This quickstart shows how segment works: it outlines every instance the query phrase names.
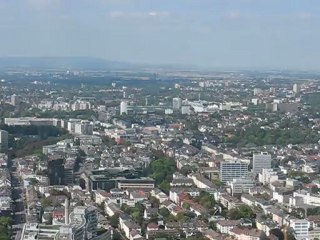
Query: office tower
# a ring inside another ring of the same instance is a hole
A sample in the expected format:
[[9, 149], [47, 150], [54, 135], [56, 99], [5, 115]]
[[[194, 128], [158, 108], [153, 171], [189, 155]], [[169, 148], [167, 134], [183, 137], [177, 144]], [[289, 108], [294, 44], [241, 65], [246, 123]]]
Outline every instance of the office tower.
[[0, 151], [3, 152], [8, 150], [8, 132], [4, 130], [0, 130]]
[[120, 115], [124, 114], [128, 114], [128, 105], [127, 101], [121, 101], [120, 108]]
[[47, 166], [48, 171], [49, 185], [63, 185], [64, 181], [64, 159], [60, 158], [53, 158], [48, 160], [48, 168]]
[[74, 175], [76, 160], [75, 158], [68, 158], [65, 160], [64, 167], [64, 184], [67, 185], [73, 185], [74, 181]]
[[262, 173], [262, 170], [265, 169], [270, 169], [271, 167], [271, 155], [265, 152], [261, 152], [263, 153], [257, 153], [253, 154], [253, 162], [252, 160], [253, 167], [252, 172], [256, 174]]
[[224, 161], [220, 163], [220, 180], [223, 182], [229, 182], [234, 180], [232, 179], [237, 179], [246, 178], [248, 175], [248, 165], [247, 163], [243, 163], [239, 161]]
[[173, 98], [173, 110], [178, 110], [179, 111], [181, 109], [182, 105], [182, 99], [180, 98]]

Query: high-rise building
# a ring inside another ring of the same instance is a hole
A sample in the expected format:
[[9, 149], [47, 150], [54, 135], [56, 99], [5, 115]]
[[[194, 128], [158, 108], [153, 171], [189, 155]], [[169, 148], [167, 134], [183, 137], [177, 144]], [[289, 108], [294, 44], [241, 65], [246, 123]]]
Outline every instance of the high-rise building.
[[178, 110], [179, 112], [182, 106], [182, 99], [180, 98], [173, 98], [173, 110]]
[[256, 96], [262, 93], [264, 91], [262, 89], [258, 88], [254, 88], [253, 91], [253, 95]]
[[128, 114], [128, 105], [127, 101], [121, 101], [120, 106], [120, 115], [124, 114]]
[[70, 201], [67, 197], [65, 200], [65, 207], [64, 205], [65, 209], [65, 217], [64, 215], [65, 219], [65, 224], [68, 225], [69, 223], [70, 206]]
[[14, 93], [11, 97], [11, 104], [14, 106], [18, 106], [21, 102], [21, 97], [15, 94]]
[[256, 174], [262, 173], [262, 170], [265, 169], [270, 169], [271, 167], [271, 155], [265, 152], [261, 152], [263, 153], [254, 153], [253, 156], [253, 162], [252, 160], [253, 167], [252, 172]]
[[234, 180], [232, 179], [236, 179], [247, 178], [248, 174], [248, 165], [249, 164], [238, 161], [224, 161], [220, 163], [220, 180], [223, 182], [229, 182]]
[[295, 83], [293, 86], [293, 91], [295, 94], [299, 94], [300, 92], [300, 85]]
[[0, 130], [0, 151], [3, 152], [7, 150], [8, 148], [8, 132], [4, 130]]
[[98, 221], [97, 210], [95, 207], [91, 206], [78, 206], [74, 208], [73, 212], [70, 217], [71, 223], [76, 222], [83, 222], [83, 224], [79, 225], [79, 233], [85, 232], [84, 233], [84, 238], [82, 239], [91, 239], [97, 236], [97, 227]]
[[62, 158], [57, 157], [56, 159], [55, 157], [53, 158], [48, 160], [48, 167], [47, 165], [48, 172], [49, 184], [52, 185], [63, 185], [64, 183], [64, 159]]
[[93, 133], [93, 125], [88, 121], [82, 120], [81, 122], [75, 123], [74, 132], [75, 134], [86, 135], [92, 135]]

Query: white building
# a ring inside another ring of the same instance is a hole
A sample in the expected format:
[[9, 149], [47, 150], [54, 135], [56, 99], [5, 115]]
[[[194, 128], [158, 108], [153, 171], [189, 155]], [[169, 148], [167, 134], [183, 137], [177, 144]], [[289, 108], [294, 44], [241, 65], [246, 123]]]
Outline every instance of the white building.
[[4, 130], [0, 130], [0, 151], [6, 151], [8, 148], [8, 132]]
[[289, 205], [292, 206], [298, 207], [300, 205], [309, 205], [313, 206], [320, 207], [320, 195], [310, 194], [309, 192], [302, 190], [300, 191], [295, 191], [293, 194], [293, 198], [292, 196], [289, 200]]
[[299, 94], [300, 90], [300, 85], [295, 83], [293, 86], [293, 91], [295, 94]]
[[170, 115], [173, 114], [173, 110], [169, 108], [167, 109], [165, 109], [165, 113], [166, 115]]
[[257, 154], [258, 153], [253, 154], [253, 167], [252, 172], [256, 174], [258, 174], [262, 172], [262, 169], [270, 169], [271, 167], [271, 155], [265, 152], [264, 152]]
[[297, 240], [308, 239], [310, 223], [305, 219], [290, 219], [289, 223], [291, 228], [294, 230], [294, 233]]
[[93, 133], [93, 125], [88, 121], [80, 121], [82, 122], [75, 123], [74, 133], [76, 134], [83, 135], [92, 135]]
[[21, 102], [21, 97], [15, 94], [14, 93], [11, 97], [11, 104], [14, 106], [18, 106]]
[[5, 117], [4, 122], [6, 125], [15, 126], [25, 126], [29, 125], [42, 126], [58, 126], [58, 125], [60, 121], [59, 119], [49, 118], [45, 118], [27, 117], [23, 117], [19, 118], [6, 118]]
[[76, 124], [81, 123], [81, 120], [79, 119], [69, 119], [68, 123], [67, 124], [67, 130], [71, 133], [75, 133], [75, 128]]
[[181, 107], [181, 113], [182, 115], [186, 115], [190, 114], [190, 106], [186, 105], [185, 105]]
[[253, 92], [254, 96], [261, 94], [263, 91], [262, 89], [258, 88], [254, 88]]
[[124, 114], [128, 114], [128, 105], [127, 101], [121, 101], [120, 106], [120, 115]]
[[232, 195], [246, 193], [248, 193], [250, 189], [254, 187], [254, 183], [251, 179], [245, 178], [243, 179], [233, 179], [232, 182], [229, 183], [230, 188], [231, 186]]
[[180, 98], [173, 98], [173, 110], [178, 110], [179, 112], [182, 106], [182, 99]]
[[263, 185], [267, 185], [274, 182], [279, 180], [279, 177], [277, 172], [272, 169], [263, 168], [261, 173], [259, 173], [259, 182], [263, 184]]
[[91, 105], [90, 102], [86, 101], [80, 101], [79, 100], [75, 101], [71, 106], [71, 108], [73, 111], [82, 110], [86, 110], [91, 109]]
[[243, 163], [239, 161], [224, 161], [220, 163], [220, 180], [223, 182], [233, 181], [233, 179], [237, 179], [246, 178], [248, 175], [248, 165], [247, 163]]

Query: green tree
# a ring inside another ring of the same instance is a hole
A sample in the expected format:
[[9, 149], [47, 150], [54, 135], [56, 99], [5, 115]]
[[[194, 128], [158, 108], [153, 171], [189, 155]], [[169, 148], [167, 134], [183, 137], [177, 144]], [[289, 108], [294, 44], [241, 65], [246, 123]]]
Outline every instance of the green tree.
[[162, 208], [159, 210], [159, 214], [164, 217], [165, 217], [165, 218], [170, 216], [170, 213], [168, 209], [166, 208]]
[[168, 193], [170, 188], [170, 182], [172, 179], [172, 174], [176, 171], [176, 167], [175, 162], [173, 159], [169, 158], [161, 158], [151, 162], [150, 166], [151, 170], [151, 177], [156, 180], [155, 181], [158, 186], [165, 192]]
[[12, 226], [13, 221], [12, 220], [10, 217], [0, 217], [0, 239], [3, 240], [8, 240], [12, 239], [10, 238]]
[[253, 211], [249, 206], [245, 205], [242, 205], [237, 208], [230, 209], [227, 213], [228, 218], [232, 220], [237, 220], [243, 218], [252, 218], [254, 216], [254, 212]]
[[117, 214], [112, 215], [114, 216], [109, 217], [110, 225], [115, 228], [117, 228], [119, 224], [119, 214], [115, 213]]

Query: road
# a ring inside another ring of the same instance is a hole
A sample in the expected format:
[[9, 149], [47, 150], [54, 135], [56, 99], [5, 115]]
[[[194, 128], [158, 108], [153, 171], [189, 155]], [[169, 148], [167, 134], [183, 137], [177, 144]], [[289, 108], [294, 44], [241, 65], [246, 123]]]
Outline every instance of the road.
[[[18, 240], [20, 240], [23, 226], [26, 221], [26, 217], [25, 196], [23, 184], [23, 183], [18, 174], [16, 171], [15, 167], [12, 167], [11, 170], [12, 195], [13, 201], [12, 205], [13, 211], [13, 227], [12, 225], [13, 234], [11, 239]], [[12, 161], [12, 165], [15, 166], [16, 164], [13, 159]]]

